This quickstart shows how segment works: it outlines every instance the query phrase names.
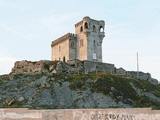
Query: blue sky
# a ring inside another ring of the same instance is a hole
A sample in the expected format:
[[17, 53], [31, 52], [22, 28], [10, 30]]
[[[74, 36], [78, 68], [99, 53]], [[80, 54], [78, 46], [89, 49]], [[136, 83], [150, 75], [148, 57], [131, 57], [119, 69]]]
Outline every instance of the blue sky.
[[139, 51], [140, 70], [146, 72], [152, 73], [152, 76], [160, 80], [160, 0], [120, 0], [122, 1], [113, 0], [57, 0], [0, 0], [0, 74], [9, 73], [13, 65], [16, 60], [33, 60], [50, 59], [51, 55], [51, 49], [50, 47], [51, 41], [64, 34], [68, 32], [74, 32], [74, 24], [80, 20], [85, 16], [89, 16], [92, 18], [105, 20], [106, 24], [105, 33], [106, 31], [106, 36], [103, 42], [103, 61], [109, 63], [114, 63], [118, 67], [122, 67], [128, 70], [136, 70], [136, 52]]

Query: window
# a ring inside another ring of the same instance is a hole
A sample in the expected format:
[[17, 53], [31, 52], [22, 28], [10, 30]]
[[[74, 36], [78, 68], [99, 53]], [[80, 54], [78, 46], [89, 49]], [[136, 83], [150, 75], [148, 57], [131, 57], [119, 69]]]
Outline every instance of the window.
[[96, 28], [94, 24], [93, 27], [93, 32], [96, 32]]
[[104, 30], [103, 26], [100, 26], [99, 31], [100, 32], [104, 32]]
[[71, 41], [71, 48], [74, 48], [74, 41]]
[[94, 39], [93, 43], [94, 53], [96, 52], [96, 41]]
[[80, 28], [80, 32], [83, 32], [83, 27], [81, 26]]
[[86, 30], [87, 28], [88, 30], [88, 23], [86, 21], [84, 25]]
[[93, 43], [93, 50], [94, 48], [93, 52], [94, 50], [93, 55], [93, 59], [96, 60], [97, 59], [96, 48], [96, 40], [94, 40]]
[[94, 39], [94, 47], [96, 47], [96, 41]]
[[59, 52], [61, 52], [61, 46], [59, 46]]

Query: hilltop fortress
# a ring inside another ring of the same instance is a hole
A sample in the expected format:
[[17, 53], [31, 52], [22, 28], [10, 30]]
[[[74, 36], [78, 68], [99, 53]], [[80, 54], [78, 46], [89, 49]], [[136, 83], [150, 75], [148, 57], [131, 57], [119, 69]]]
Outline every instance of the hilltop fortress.
[[12, 70], [11, 74], [30, 74], [39, 73], [60, 74], [75, 74], [84, 73], [86, 74], [92, 72], [103, 72], [111, 74], [118, 75], [131, 78], [142, 80], [147, 80], [151, 82], [153, 84], [158, 84], [158, 80], [152, 78], [150, 73], [139, 72], [137, 77], [137, 71], [126, 71], [125, 69], [121, 68], [116, 68], [114, 64], [104, 63], [102, 61], [102, 43], [103, 39], [105, 36], [104, 27], [105, 29], [105, 23], [103, 20], [97, 21], [99, 20], [94, 20], [88, 17], [84, 17], [83, 20], [75, 24], [75, 32], [76, 34], [71, 33], [67, 33], [67, 34], [53, 41], [51, 45], [52, 51], [52, 60], [50, 61], [42, 61], [44, 60], [34, 62], [28, 61], [18, 61], [16, 62], [14, 67]]
[[[157, 80], [151, 77], [150, 73], [138, 72], [137, 71], [128, 71], [122, 68], [116, 68], [114, 64], [105, 63], [102, 61], [102, 41], [105, 35], [104, 31], [105, 21], [97, 21], [85, 16], [82, 21], [79, 22], [75, 26], [76, 27], [76, 34], [69, 33], [52, 42], [51, 48], [52, 48], [52, 60], [28, 61], [27, 60], [17, 61], [10, 73], [5, 75], [0, 75], [0, 108], [16, 108], [16, 117], [18, 115], [17, 119], [21, 119], [22, 116], [24, 119], [30, 119], [27, 115], [32, 116], [33, 119], [33, 114], [30, 114], [32, 111], [26, 111], [27, 109], [19, 109], [19, 111], [27, 113], [19, 117], [17, 108], [29, 108], [29, 109], [55, 109], [54, 111], [43, 110], [41, 111], [35, 111], [40, 114], [34, 114], [41, 117], [40, 120], [46, 117], [46, 119], [53, 119], [62, 120], [63, 118], [66, 120], [67, 118], [70, 120], [72, 119], [72, 113], [75, 119], [130, 119], [134, 120], [134, 117], [137, 116], [137, 113], [141, 111], [143, 116], [143, 113], [149, 113], [151, 112], [149, 109], [143, 111], [143, 109], [138, 110], [138, 112], [135, 113], [133, 109], [133, 115], [131, 116], [131, 111], [129, 110], [129, 112], [121, 115], [125, 111], [122, 109], [121, 113], [119, 110], [115, 111], [113, 109], [108, 110], [109, 112], [113, 112], [113, 114], [107, 113], [107, 110], [105, 108], [134, 108], [135, 107], [151, 107], [155, 109], [160, 109], [160, 87]], [[16, 120], [14, 113], [9, 113], [12, 109], [0, 110], [0, 120], [2, 118], [10, 119], [12, 116]], [[145, 117], [149, 119], [157, 115], [155, 111], [149, 115], [152, 117]], [[82, 109], [82, 110], [74, 112], [67, 110], [67, 109]], [[92, 113], [92, 117], [85, 117], [91, 113]], [[84, 109], [95, 108], [95, 110], [86, 110]], [[64, 111], [59, 111], [60, 109], [66, 109]], [[105, 109], [105, 111], [103, 111], [98, 108]], [[120, 114], [114, 114], [119, 111]], [[66, 113], [67, 116], [61, 114]], [[78, 116], [84, 116], [80, 118]], [[97, 112], [96, 109], [99, 109]], [[58, 113], [58, 116], [55, 116]], [[10, 115], [10, 118], [7, 117]], [[139, 119], [139, 116], [136, 118]]]

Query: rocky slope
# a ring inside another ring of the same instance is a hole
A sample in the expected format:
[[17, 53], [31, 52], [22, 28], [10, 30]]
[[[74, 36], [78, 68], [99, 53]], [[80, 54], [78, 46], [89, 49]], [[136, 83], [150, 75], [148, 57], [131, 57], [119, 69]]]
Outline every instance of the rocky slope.
[[39, 73], [35, 73], [15, 74], [4, 75], [0, 76], [0, 107], [17, 107], [40, 108], [98, 108], [121, 107], [150, 107], [158, 109], [160, 108], [160, 84], [155, 85], [150, 83], [149, 81], [143, 80], [138, 80], [134, 78], [127, 77], [118, 75], [112, 75], [107, 73], [101, 72], [94, 72], [86, 74], [82, 73], [56, 73], [43, 72]]

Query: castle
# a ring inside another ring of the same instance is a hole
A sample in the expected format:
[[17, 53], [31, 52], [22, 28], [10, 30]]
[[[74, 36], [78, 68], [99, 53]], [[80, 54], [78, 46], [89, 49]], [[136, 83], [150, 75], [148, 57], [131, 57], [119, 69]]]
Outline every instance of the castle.
[[61, 61], [75, 60], [76, 59], [83, 61], [85, 60], [90, 61], [98, 62], [102, 62], [102, 43], [103, 39], [105, 36], [104, 27], [105, 29], [105, 22], [102, 20], [98, 21], [98, 20], [91, 19], [90, 17], [84, 17], [81, 21], [75, 24], [75, 34], [71, 33], [67, 33], [67, 34], [53, 41], [51, 45], [52, 49], [52, 61], [58, 60]]
[[75, 24], [75, 33], [77, 34], [69, 33], [63, 36], [52, 42], [52, 59], [51, 61], [45, 60], [47, 61], [37, 61], [33, 62], [29, 61], [17, 61], [11, 73], [14, 74], [22, 74], [27, 73], [25, 74], [40, 73], [50, 73], [54, 74], [59, 73], [57, 74], [65, 73], [69, 74], [70, 73], [76, 74], [83, 73], [87, 74], [91, 72], [103, 72], [111, 74], [118, 75], [129, 78], [133, 78], [141, 80], [146, 80], [150, 82], [155, 85], [158, 84], [158, 80], [152, 78], [150, 73], [138, 72], [139, 76], [137, 78], [137, 71], [126, 71], [125, 69], [121, 68], [116, 68], [114, 64], [106, 63], [102, 62], [102, 41], [105, 36], [104, 30], [105, 24], [105, 22], [101, 20], [100, 21], [94, 20], [88, 17], [84, 17], [83, 20]]

